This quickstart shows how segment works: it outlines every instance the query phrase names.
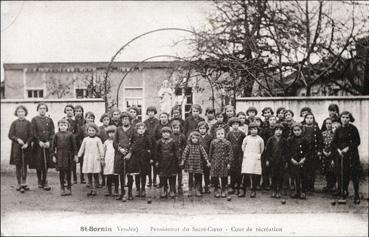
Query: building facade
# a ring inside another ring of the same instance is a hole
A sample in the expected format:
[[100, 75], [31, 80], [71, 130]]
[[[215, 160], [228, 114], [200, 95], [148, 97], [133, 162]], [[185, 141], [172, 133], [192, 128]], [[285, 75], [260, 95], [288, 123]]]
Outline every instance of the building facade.
[[[126, 110], [133, 105], [137, 107], [141, 110], [140, 115], [142, 120], [146, 118], [145, 112], [147, 107], [151, 105], [156, 106], [160, 113], [161, 101], [161, 96], [159, 93], [163, 87], [163, 82], [169, 86], [171, 95], [171, 105], [182, 104], [183, 116], [188, 115], [190, 106], [195, 103], [199, 104], [204, 108], [213, 106], [211, 90], [206, 80], [202, 80], [199, 76], [192, 77], [186, 81], [177, 70], [177, 68], [183, 66], [183, 62], [174, 61], [170, 62], [166, 61], [164, 62], [116, 62], [112, 64], [109, 76], [108, 85], [108, 103], [110, 108], [116, 106], [122, 110]], [[55, 99], [71, 99], [98, 98], [102, 97], [101, 93], [101, 89], [104, 85], [104, 79], [109, 62], [85, 62], [81, 63], [26, 63], [4, 64], [4, 99], [27, 99], [32, 100]], [[219, 99], [215, 99], [214, 107], [219, 108], [221, 103]], [[220, 98], [219, 93], [217, 91], [214, 98]]]

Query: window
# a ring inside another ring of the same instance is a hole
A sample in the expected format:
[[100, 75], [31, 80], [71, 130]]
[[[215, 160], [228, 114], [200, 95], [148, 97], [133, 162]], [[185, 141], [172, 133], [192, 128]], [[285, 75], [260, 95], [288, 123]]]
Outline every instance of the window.
[[139, 121], [142, 121], [143, 100], [143, 88], [139, 88], [133, 87], [135, 88], [125, 88], [124, 99], [125, 97], [125, 107], [128, 111], [130, 107], [134, 107], [138, 108], [138, 115], [137, 117]]
[[180, 96], [182, 96], [184, 92], [185, 98], [185, 118], [186, 118], [190, 115], [191, 111], [191, 107], [193, 103], [193, 99], [192, 88], [190, 87], [186, 87], [188, 88], [176, 88], [175, 93], [177, 97]]
[[43, 89], [33, 89], [31, 90], [27, 90], [27, 94], [28, 98], [43, 98], [44, 96]]
[[88, 90], [86, 89], [76, 89], [76, 97], [77, 99], [88, 98]]

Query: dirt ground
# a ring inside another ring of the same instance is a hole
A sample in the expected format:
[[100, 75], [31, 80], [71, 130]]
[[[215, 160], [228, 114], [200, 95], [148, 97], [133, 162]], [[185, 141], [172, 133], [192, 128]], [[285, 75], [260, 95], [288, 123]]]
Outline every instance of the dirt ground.
[[[87, 189], [84, 185], [79, 184], [73, 185], [72, 189], [73, 195], [68, 197], [60, 197], [58, 174], [54, 173], [49, 175], [49, 183], [52, 187], [52, 191], [45, 191], [37, 188], [37, 179], [35, 174], [30, 174], [28, 181], [31, 190], [23, 194], [20, 193], [15, 190], [16, 181], [13, 173], [1, 173], [1, 203], [2, 233], [7, 234], [2, 231], [13, 224], [15, 218], [23, 218], [28, 215], [31, 218], [26, 221], [35, 221], [34, 217], [40, 216], [45, 217], [52, 214], [53, 218], [59, 215], [63, 215], [70, 212], [77, 216], [85, 215], [90, 216], [99, 216], [113, 214], [121, 214], [135, 216], [156, 215], [160, 215], [186, 218], [199, 215], [204, 216], [218, 216], [223, 215], [238, 218], [237, 216], [255, 214], [255, 217], [259, 215], [279, 214], [287, 215], [285, 218], [295, 215], [332, 215], [332, 220], [336, 219], [335, 215], [343, 215], [350, 220], [356, 220], [358, 217], [363, 224], [368, 221], [367, 217], [368, 211], [368, 179], [362, 182], [360, 186], [362, 198], [360, 205], [354, 205], [352, 195], [349, 199], [346, 205], [332, 205], [331, 203], [334, 199], [329, 195], [318, 191], [312, 194], [307, 193], [307, 200], [298, 200], [285, 197], [287, 203], [283, 206], [280, 200], [270, 198], [271, 192], [258, 191], [256, 198], [252, 199], [249, 196], [249, 190], [245, 198], [239, 198], [233, 195], [231, 202], [224, 199], [215, 199], [212, 194], [205, 195], [201, 198], [189, 198], [186, 194], [175, 199], [159, 199], [159, 190], [152, 190], [153, 199], [152, 204], [148, 204], [146, 198], [136, 198], [135, 200], [124, 203], [116, 200], [112, 197], [104, 197], [105, 188], [99, 189], [97, 197], [86, 197]], [[320, 178], [316, 186], [320, 191], [324, 184]], [[147, 194], [150, 195], [149, 189]]]

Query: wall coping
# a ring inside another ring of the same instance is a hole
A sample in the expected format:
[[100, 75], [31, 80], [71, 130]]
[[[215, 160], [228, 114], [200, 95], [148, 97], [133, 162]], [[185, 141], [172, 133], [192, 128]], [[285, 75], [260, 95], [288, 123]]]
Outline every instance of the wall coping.
[[369, 96], [313, 96], [309, 97], [303, 96], [292, 96], [290, 97], [240, 97], [236, 98], [236, 102], [247, 101], [279, 101], [281, 100], [285, 101], [290, 100], [302, 100], [306, 101], [311, 100], [369, 100]]
[[103, 102], [105, 101], [101, 98], [90, 98], [78, 99], [72, 98], [70, 99], [31, 99], [33, 100], [27, 99], [3, 99], [2, 98], [1, 103], [41, 103], [39, 102], [48, 103], [61, 103], [65, 102], [72, 103], [93, 102]]

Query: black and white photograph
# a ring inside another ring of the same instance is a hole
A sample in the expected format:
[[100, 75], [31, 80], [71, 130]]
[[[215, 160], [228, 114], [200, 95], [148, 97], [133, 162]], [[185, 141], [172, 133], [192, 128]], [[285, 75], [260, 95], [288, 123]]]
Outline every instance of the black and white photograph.
[[11, 1], [1, 1], [1, 236], [368, 236], [369, 90], [369, 2], [356, 0], [301, 0], [117, 1]]

